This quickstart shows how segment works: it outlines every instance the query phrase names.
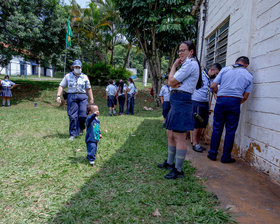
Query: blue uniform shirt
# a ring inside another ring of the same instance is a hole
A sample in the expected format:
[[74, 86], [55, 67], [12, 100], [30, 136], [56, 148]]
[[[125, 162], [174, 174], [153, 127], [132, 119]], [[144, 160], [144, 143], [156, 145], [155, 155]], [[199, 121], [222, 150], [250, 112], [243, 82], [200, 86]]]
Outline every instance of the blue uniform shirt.
[[60, 84], [63, 88], [68, 87], [68, 93], [86, 93], [86, 89], [90, 89], [91, 88], [89, 80], [87, 76], [88, 75], [86, 75], [82, 73], [81, 74], [76, 76], [73, 72], [70, 72], [64, 77]]
[[86, 120], [86, 125], [87, 129], [86, 133], [85, 140], [86, 143], [91, 142], [95, 142], [95, 143], [99, 142], [99, 136], [101, 133], [99, 126], [100, 123], [95, 114], [94, 113], [90, 115], [89, 115]]
[[197, 90], [195, 89], [192, 95], [192, 100], [200, 102], [209, 102], [210, 100], [210, 94], [211, 90], [210, 86], [211, 86], [213, 79], [212, 81], [208, 75], [208, 72], [203, 71], [202, 75], [203, 85], [201, 88]]
[[169, 87], [169, 86], [165, 84], [166, 85], [162, 86], [159, 96], [162, 96], [164, 101], [170, 101], [170, 97], [171, 87]]
[[115, 85], [111, 84], [110, 84], [106, 87], [106, 91], [109, 97], [110, 96], [114, 96], [116, 92], [117, 89]]
[[15, 85], [15, 83], [9, 80], [3, 79], [5, 80], [1, 80], [1, 85], [4, 87], [10, 88], [11, 86]]
[[217, 96], [231, 96], [240, 98], [244, 98], [243, 97], [244, 92], [251, 93], [253, 85], [253, 75], [246, 70], [243, 66], [238, 65], [234, 65], [232, 66], [228, 66], [222, 69], [218, 75], [214, 80], [213, 82], [214, 82], [220, 85], [218, 91]]
[[174, 77], [177, 81], [181, 83], [181, 86], [178, 88], [172, 88], [172, 89], [185, 91], [186, 92], [193, 93], [196, 87], [198, 79], [199, 79], [199, 67], [198, 63], [195, 59], [191, 58], [193, 59], [186, 59], [183, 63], [180, 69], [175, 73]]
[[130, 94], [134, 94], [138, 91], [137, 90], [134, 84], [132, 83], [130, 83], [128, 87], [129, 91], [126, 93]]

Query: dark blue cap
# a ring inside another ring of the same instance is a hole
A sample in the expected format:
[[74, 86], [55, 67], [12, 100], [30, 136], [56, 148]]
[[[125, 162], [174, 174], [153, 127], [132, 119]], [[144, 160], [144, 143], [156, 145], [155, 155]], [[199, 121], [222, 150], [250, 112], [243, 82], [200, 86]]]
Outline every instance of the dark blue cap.
[[82, 67], [82, 64], [80, 60], [76, 60], [74, 61], [72, 66], [74, 67], [77, 66]]

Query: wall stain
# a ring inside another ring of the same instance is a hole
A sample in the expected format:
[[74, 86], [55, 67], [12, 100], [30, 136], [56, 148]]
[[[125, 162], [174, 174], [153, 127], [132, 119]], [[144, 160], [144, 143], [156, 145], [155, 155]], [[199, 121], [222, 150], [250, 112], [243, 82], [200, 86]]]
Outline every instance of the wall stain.
[[251, 142], [246, 152], [245, 156], [245, 160], [249, 162], [249, 163], [253, 163], [255, 162], [254, 149], [255, 149], [259, 152], [261, 152], [261, 147], [257, 144], [253, 142]]
[[240, 151], [240, 147], [236, 144], [234, 144], [233, 147], [232, 152], [235, 156], [239, 156], [241, 154]]

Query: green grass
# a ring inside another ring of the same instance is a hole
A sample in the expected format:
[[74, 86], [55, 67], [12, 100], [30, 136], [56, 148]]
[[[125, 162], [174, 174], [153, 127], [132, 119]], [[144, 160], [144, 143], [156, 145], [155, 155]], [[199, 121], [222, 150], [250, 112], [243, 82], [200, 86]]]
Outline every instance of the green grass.
[[[229, 212], [218, 208], [218, 202], [213, 195], [205, 191], [201, 183], [194, 175], [195, 171], [186, 160], [184, 167], [186, 178], [177, 180], [166, 180], [162, 177], [168, 172], [156, 168], [156, 164], [163, 161], [167, 155], [167, 141], [165, 130], [161, 128], [161, 110], [156, 108], [152, 111], [143, 111], [143, 106], [153, 107], [152, 100], [145, 88], [141, 87], [140, 81], [136, 84], [140, 92], [136, 100], [135, 116], [126, 116], [108, 117], [104, 92], [104, 87], [93, 87], [95, 102], [99, 105], [101, 113], [100, 119], [103, 138], [98, 145], [98, 157], [95, 167], [90, 167], [86, 158], [86, 148], [83, 135], [73, 141], [68, 141], [68, 117], [64, 107], [59, 107], [55, 102], [56, 91], [59, 81], [47, 81], [17, 80], [20, 85], [13, 92], [12, 108], [0, 108], [0, 148], [0, 223], [212, 223], [226, 223], [233, 222]], [[152, 217], [153, 212], [158, 209], [162, 217]], [[35, 109], [34, 102], [39, 103]]]

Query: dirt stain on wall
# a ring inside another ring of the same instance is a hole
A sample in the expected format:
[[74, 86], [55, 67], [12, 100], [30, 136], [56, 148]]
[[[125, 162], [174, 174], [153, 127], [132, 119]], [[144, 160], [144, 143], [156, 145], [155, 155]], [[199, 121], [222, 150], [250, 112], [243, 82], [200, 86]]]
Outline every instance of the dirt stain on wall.
[[249, 163], [253, 163], [255, 162], [254, 149], [255, 149], [259, 152], [261, 152], [261, 147], [257, 144], [253, 142], [251, 142], [246, 152], [245, 156], [245, 160], [249, 162]]

